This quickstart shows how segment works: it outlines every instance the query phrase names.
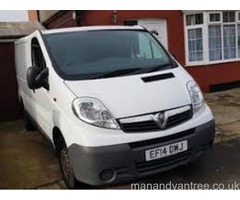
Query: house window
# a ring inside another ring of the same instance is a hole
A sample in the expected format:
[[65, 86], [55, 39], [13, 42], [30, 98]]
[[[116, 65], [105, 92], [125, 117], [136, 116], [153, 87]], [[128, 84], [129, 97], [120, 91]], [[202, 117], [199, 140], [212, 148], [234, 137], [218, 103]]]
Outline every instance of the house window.
[[238, 24], [238, 28], [237, 35], [238, 33], [237, 39], [238, 53], [238, 58], [240, 58], [240, 24]]
[[200, 28], [195, 28], [197, 29], [192, 29], [188, 30], [188, 38], [189, 56], [189, 60], [192, 61], [199, 61], [203, 60], [203, 53], [202, 36], [202, 29]]
[[223, 22], [235, 22], [235, 12], [233, 11], [231, 12], [223, 12]]
[[221, 45], [222, 40], [221, 33], [221, 26], [219, 25], [211, 25], [213, 26], [209, 26], [208, 39], [209, 37], [209, 60], [212, 61], [218, 60], [222, 60], [222, 43]]
[[187, 37], [188, 55], [189, 62], [194, 62], [203, 61], [203, 13], [199, 13], [197, 14], [187, 15], [186, 17]]
[[194, 65], [209, 64], [218, 62], [222, 62], [235, 61], [240, 60], [240, 12], [234, 11], [219, 11], [215, 12], [203, 12], [201, 18], [199, 13], [197, 14], [185, 15], [185, 19], [186, 49], [186, 56], [187, 65]]
[[187, 15], [187, 25], [194, 25], [203, 24], [203, 14], [202, 13], [200, 14]]
[[209, 22], [221, 22], [221, 13], [209, 13]]
[[240, 12], [237, 12], [237, 21], [240, 22]]
[[236, 58], [236, 26], [234, 25], [224, 25], [223, 28], [223, 43], [224, 55], [224, 59], [229, 59]]

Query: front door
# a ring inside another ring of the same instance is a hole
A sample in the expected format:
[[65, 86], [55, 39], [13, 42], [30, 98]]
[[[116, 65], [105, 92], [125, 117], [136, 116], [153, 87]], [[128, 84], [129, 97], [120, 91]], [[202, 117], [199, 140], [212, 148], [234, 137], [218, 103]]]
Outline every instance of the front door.
[[167, 24], [165, 19], [142, 19], [137, 21], [138, 25], [145, 27], [145, 28], [153, 34], [154, 34], [156, 38], [157, 38], [166, 49], [168, 49], [167, 29]]
[[[34, 118], [42, 130], [40, 130], [47, 134], [51, 133], [52, 123], [52, 111], [53, 109], [51, 104], [52, 100], [51, 95], [51, 91], [42, 87], [33, 91], [32, 90], [31, 104], [30, 102], [31, 109], [30, 107], [32, 117]], [[46, 64], [46, 60], [43, 54], [42, 48], [39, 42], [38, 38], [34, 37], [32, 40], [31, 44], [32, 60], [32, 66], [40, 69], [41, 71], [48, 67]], [[50, 137], [51, 139], [51, 135], [47, 135]]]

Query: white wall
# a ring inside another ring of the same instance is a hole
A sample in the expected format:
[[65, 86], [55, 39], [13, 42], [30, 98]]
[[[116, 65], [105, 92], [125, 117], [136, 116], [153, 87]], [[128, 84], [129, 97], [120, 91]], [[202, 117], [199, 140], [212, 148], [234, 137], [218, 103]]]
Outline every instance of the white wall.
[[26, 10], [0, 10], [0, 22], [15, 22], [22, 21], [20, 22], [27, 21], [29, 20], [28, 14], [28, 11]]

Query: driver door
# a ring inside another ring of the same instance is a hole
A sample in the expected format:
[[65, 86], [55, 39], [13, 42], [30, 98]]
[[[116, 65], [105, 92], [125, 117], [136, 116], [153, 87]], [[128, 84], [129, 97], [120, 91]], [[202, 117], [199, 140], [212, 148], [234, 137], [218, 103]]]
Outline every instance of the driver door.
[[[33, 90], [32, 97], [33, 99], [32, 112], [31, 114], [34, 119], [41, 130], [45, 133], [49, 133], [51, 132], [52, 122], [52, 110], [53, 110], [51, 105], [50, 90], [47, 89], [43, 87], [41, 87], [41, 88]], [[45, 68], [45, 71], [47, 67], [46, 63], [46, 60], [43, 53], [42, 48], [39, 42], [38, 38], [34, 37], [32, 40], [31, 45], [31, 52], [32, 66], [38, 68], [39, 68], [39, 73], [41, 73]]]

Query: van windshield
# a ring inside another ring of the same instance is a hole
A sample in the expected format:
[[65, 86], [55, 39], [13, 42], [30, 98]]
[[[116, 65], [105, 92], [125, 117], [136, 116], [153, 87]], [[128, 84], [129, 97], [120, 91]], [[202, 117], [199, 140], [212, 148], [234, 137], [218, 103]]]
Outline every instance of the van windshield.
[[173, 62], [170, 57], [156, 40], [147, 31], [125, 30], [99, 30], [97, 31], [86, 31], [63, 33], [48, 34], [44, 35], [50, 55], [55, 64], [55, 69], [65, 80], [76, 80], [93, 79], [106, 78], [130, 75], [142, 73], [145, 73], [172, 68]]

